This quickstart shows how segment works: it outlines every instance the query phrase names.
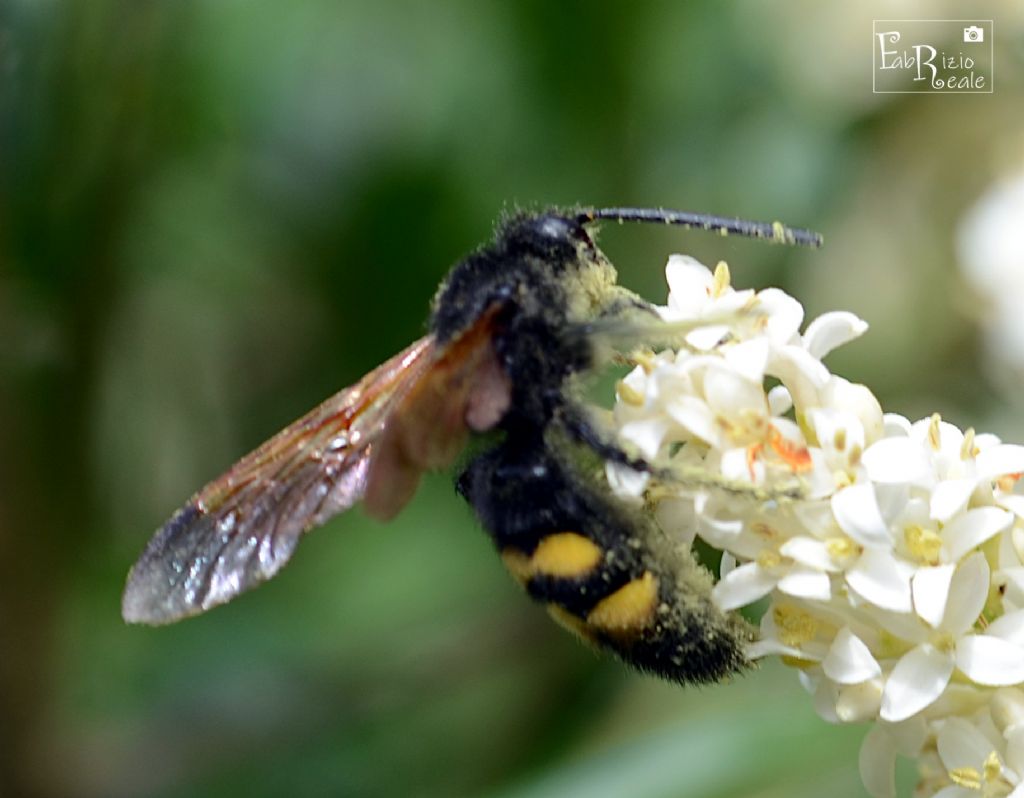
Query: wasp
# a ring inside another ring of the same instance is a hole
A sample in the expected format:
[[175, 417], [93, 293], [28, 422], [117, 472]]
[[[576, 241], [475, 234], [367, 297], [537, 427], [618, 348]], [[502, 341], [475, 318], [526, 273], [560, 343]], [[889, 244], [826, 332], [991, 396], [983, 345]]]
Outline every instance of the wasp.
[[687, 548], [667, 540], [648, 515], [613, 498], [600, 467], [610, 461], [644, 472], [654, 467], [618, 446], [583, 399], [583, 383], [624, 352], [668, 333], [656, 307], [616, 283], [616, 271], [594, 241], [601, 221], [662, 223], [812, 246], [822, 243], [818, 234], [781, 225], [661, 209], [605, 208], [518, 213], [499, 223], [494, 239], [455, 265], [434, 296], [427, 334], [354, 384], [342, 390], [247, 455], [196, 494], [157, 531], [128, 576], [121, 612], [130, 623], [163, 624], [201, 613], [271, 578], [287, 563], [304, 534], [359, 501], [372, 518], [390, 519], [411, 500], [423, 472], [452, 467], [472, 437], [482, 441], [456, 480], [456, 490], [470, 504], [513, 577], [568, 630], [640, 670], [683, 684], [716, 681], [742, 668], [751, 630], [740, 617], [719, 611], [710, 600], [712, 577]]

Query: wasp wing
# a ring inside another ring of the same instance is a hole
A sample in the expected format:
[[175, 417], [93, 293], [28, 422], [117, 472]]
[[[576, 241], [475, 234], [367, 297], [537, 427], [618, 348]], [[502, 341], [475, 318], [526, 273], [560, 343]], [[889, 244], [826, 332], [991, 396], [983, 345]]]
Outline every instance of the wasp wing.
[[430, 372], [440, 353], [432, 336], [424, 337], [376, 369], [357, 383], [341, 391], [240, 460], [229, 471], [200, 490], [153, 537], [129, 575], [122, 602], [122, 615], [127, 622], [162, 624], [200, 613], [272, 577], [290, 558], [302, 534], [360, 500], [364, 494], [375, 442], [380, 439], [397, 404]]
[[405, 394], [383, 433], [369, 465], [364, 506], [370, 515], [382, 520], [390, 519], [403, 507], [415, 491], [422, 472], [447, 467], [463, 448], [470, 431], [483, 431], [494, 427], [509, 408], [511, 401], [511, 383], [493, 347], [494, 336], [503, 305], [494, 302], [473, 324], [445, 346], [428, 371]]

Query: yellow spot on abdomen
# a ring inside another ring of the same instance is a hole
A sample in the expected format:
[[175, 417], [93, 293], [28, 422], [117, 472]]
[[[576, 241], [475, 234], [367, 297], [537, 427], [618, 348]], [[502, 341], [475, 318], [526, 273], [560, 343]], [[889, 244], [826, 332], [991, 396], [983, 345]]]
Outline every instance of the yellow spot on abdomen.
[[549, 535], [541, 541], [533, 553], [530, 563], [534, 574], [562, 578], [576, 578], [586, 575], [599, 565], [603, 558], [603, 550], [595, 543], [583, 535], [573, 532], [563, 532]]
[[525, 585], [532, 575], [532, 570], [530, 558], [523, 551], [509, 547], [501, 550], [501, 557], [505, 566], [518, 582]]
[[628, 633], [638, 631], [649, 625], [654, 619], [658, 603], [658, 581], [654, 575], [648, 571], [641, 577], [633, 580], [598, 602], [589, 613], [587, 619], [587, 624], [610, 633]]
[[554, 621], [574, 635], [585, 642], [593, 644], [596, 642], [593, 632], [584, 620], [574, 615], [559, 605], [555, 604], [548, 604], [547, 609], [550, 616]]

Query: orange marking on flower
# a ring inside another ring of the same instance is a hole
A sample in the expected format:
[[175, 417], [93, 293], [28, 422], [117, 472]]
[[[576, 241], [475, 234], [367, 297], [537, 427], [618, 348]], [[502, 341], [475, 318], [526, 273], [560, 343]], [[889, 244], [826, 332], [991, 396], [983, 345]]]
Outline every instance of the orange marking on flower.
[[751, 482], [756, 482], [756, 472], [755, 467], [757, 458], [760, 456], [763, 450], [763, 443], [755, 443], [747, 447], [746, 459]]
[[776, 428], [772, 427], [768, 435], [768, 443], [778, 456], [796, 473], [810, 470], [813, 466], [809, 450], [805, 447], [794, 443], [784, 438]]
[[1003, 475], [997, 478], [996, 483], [998, 488], [1005, 492], [1009, 492], [1013, 490], [1016, 483], [1018, 481], [1024, 476], [1024, 472], [1015, 472]]

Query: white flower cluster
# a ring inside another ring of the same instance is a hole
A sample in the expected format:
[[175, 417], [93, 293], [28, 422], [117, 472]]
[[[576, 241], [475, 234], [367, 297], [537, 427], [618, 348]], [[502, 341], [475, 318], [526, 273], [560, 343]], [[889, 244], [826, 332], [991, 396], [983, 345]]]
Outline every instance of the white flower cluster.
[[666, 271], [671, 294], [662, 316], [691, 330], [676, 351], [635, 353], [636, 368], [620, 382], [614, 416], [620, 441], [658, 467], [654, 478], [610, 464], [608, 480], [619, 496], [650, 501], [661, 526], [684, 543], [698, 536], [723, 553], [722, 572], [713, 596], [719, 607], [730, 611], [767, 597], [770, 602], [750, 656], [779, 655], [796, 669], [820, 716], [834, 723], [874, 721], [862, 749], [861, 774], [872, 796], [893, 796], [896, 753], [919, 759], [921, 796], [1024, 796], [1024, 497], [1013, 491], [1024, 470], [1024, 448], [947, 424], [936, 416], [913, 423], [900, 416], [884, 413], [870, 390], [830, 373], [820, 359], [835, 347], [862, 334], [868, 325], [849, 312], [826, 313], [801, 330], [803, 307], [779, 289], [735, 291], [724, 263], [713, 272], [689, 257], [672, 256]]

